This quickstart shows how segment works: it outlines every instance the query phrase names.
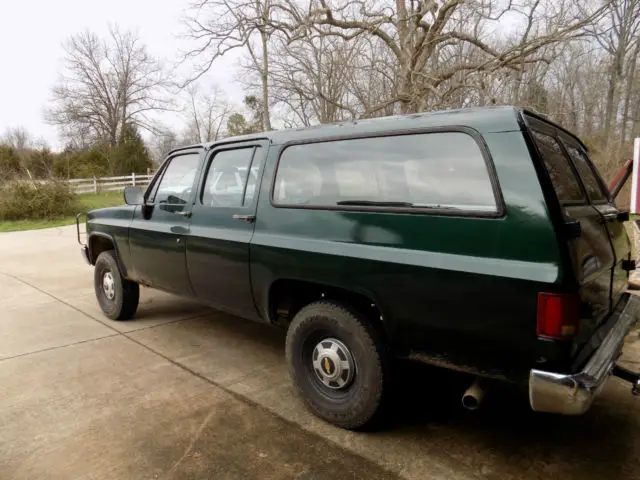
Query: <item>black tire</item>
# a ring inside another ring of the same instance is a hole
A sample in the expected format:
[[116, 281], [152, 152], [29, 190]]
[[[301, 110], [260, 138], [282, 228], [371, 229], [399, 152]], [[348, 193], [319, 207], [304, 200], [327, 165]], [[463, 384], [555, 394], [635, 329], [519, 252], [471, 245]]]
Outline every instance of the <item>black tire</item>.
[[[99, 304], [104, 314], [109, 318], [115, 320], [129, 320], [136, 312], [139, 300], [139, 286], [137, 283], [124, 279], [118, 266], [115, 255], [115, 251], [110, 250], [100, 253], [95, 263], [94, 276], [94, 283], [95, 293]], [[103, 286], [103, 279], [107, 273], [111, 273], [111, 278], [113, 282], [113, 297], [110, 299]]]
[[[378, 331], [361, 315], [337, 303], [329, 301], [319, 301], [306, 306], [297, 313], [288, 330], [286, 341], [286, 355], [293, 384], [311, 412], [328, 422], [347, 429], [358, 429], [371, 426], [379, 417], [389, 373], [387, 354], [385, 345]], [[339, 390], [333, 390], [322, 382], [313, 361], [316, 354], [314, 350], [319, 343], [326, 338], [335, 339], [342, 343], [348, 350], [355, 364], [354, 376], [350, 383]]]

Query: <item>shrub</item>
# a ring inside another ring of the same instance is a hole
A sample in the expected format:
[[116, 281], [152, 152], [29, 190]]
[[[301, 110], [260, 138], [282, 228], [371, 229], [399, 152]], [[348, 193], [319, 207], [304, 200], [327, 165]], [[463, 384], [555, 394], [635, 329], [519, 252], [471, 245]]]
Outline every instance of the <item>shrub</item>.
[[127, 175], [133, 172], [144, 172], [149, 168], [153, 168], [153, 162], [143, 140], [133, 126], [126, 126], [122, 143], [112, 146], [101, 142], [94, 143], [90, 148], [82, 149], [67, 148], [64, 152], [57, 154], [52, 163], [53, 173], [59, 178], [84, 178], [121, 175]]
[[76, 214], [82, 209], [77, 195], [72, 192], [66, 183], [55, 181], [40, 182], [24, 181], [11, 181], [0, 187], [0, 221], [35, 219], [55, 219]]

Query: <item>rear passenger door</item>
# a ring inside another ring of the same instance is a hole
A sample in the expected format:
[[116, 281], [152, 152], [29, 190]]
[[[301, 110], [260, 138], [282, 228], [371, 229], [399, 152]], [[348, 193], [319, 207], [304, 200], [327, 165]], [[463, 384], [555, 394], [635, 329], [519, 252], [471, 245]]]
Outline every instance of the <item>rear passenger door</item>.
[[580, 177], [593, 207], [599, 212], [602, 221], [608, 231], [613, 250], [615, 266], [613, 270], [613, 274], [611, 294], [612, 308], [616, 306], [627, 287], [628, 281], [628, 274], [623, 265], [624, 261], [630, 259], [630, 243], [623, 224], [620, 220], [620, 212], [610, 196], [606, 187], [589, 158], [584, 148], [573, 138], [560, 132], [560, 138]]
[[189, 237], [187, 241], [187, 267], [192, 287], [197, 297], [221, 310], [247, 318], [258, 319], [251, 288], [249, 264], [249, 246], [254, 230], [257, 200], [263, 162], [267, 149], [267, 142], [249, 142], [218, 147], [208, 154], [192, 213]]
[[590, 307], [591, 311], [582, 316], [579, 335], [587, 337], [594, 328], [605, 319], [611, 310], [611, 300], [610, 296], [612, 268], [614, 263], [614, 257], [607, 229], [598, 210], [591, 205], [586, 193], [579, 180], [577, 172], [559, 139], [557, 129], [551, 125], [532, 119], [528, 119], [534, 142], [542, 159], [559, 202], [565, 224], [564, 232], [560, 234], [567, 242], [575, 276], [579, 286], [581, 300]]

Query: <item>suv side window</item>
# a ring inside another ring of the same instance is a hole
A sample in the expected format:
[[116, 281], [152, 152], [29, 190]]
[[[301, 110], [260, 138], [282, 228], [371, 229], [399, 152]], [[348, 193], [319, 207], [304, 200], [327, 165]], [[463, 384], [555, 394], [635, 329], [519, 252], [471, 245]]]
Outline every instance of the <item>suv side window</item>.
[[[436, 132], [420, 134], [412, 134], [340, 140], [294, 145], [285, 148], [280, 157], [273, 194], [274, 204], [284, 206], [312, 206], [339, 208], [350, 203], [367, 206], [367, 202], [379, 203], [392, 202], [403, 208], [434, 209], [497, 213], [497, 204], [486, 161], [479, 146], [471, 135], [460, 132]], [[392, 208], [396, 205], [373, 205], [372, 208]]]
[[256, 193], [261, 156], [255, 153], [261, 147], [251, 146], [252, 147], [239, 148], [231, 150], [224, 150], [214, 153], [207, 172], [201, 197], [202, 204], [214, 207], [239, 207], [249, 204]]
[[189, 200], [200, 161], [200, 154], [196, 153], [179, 155], [172, 158], [162, 174], [162, 178], [156, 184], [150, 196], [151, 201], [158, 204], [181, 205], [186, 204]]
[[581, 203], [585, 201], [580, 185], [574, 172], [571, 166], [570, 160], [566, 156], [557, 140], [552, 136], [533, 130], [531, 130], [532, 135], [549, 175], [558, 199], [562, 203]]
[[561, 139], [578, 172], [589, 198], [593, 202], [606, 202], [608, 197], [592, 166], [587, 154], [582, 147], [574, 141], [568, 138], [564, 135], [561, 135]]

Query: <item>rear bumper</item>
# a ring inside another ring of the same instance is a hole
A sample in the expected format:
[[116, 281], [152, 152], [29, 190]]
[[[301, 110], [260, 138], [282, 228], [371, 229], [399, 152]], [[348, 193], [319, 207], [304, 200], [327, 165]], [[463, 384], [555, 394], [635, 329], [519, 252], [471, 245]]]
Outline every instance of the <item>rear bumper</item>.
[[530, 371], [529, 386], [529, 395], [531, 408], [536, 411], [572, 415], [580, 415], [588, 410], [593, 400], [603, 387], [613, 370], [617, 360], [621, 354], [625, 338], [636, 322], [640, 306], [640, 298], [631, 295], [614, 326], [607, 334], [598, 348], [581, 371], [575, 374], [561, 374], [534, 369]]

